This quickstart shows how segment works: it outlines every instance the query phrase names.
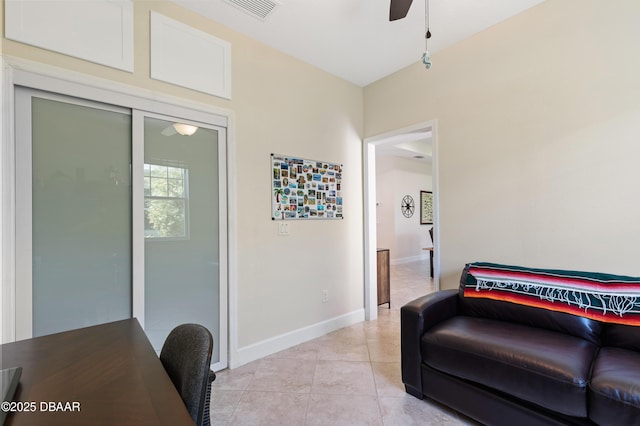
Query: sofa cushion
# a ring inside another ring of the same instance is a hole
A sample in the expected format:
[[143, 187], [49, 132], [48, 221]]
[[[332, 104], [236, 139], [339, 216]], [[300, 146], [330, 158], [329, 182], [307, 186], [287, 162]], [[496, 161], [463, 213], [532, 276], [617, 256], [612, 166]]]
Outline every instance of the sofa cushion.
[[611, 347], [602, 347], [599, 352], [594, 363], [589, 395], [589, 414], [592, 420], [601, 425], [638, 425], [640, 421], [640, 378], [640, 353], [619, 348]]
[[603, 324], [602, 341], [602, 346], [609, 346], [618, 347], [635, 351], [640, 352], [640, 326], [636, 326], [616, 324]]
[[517, 304], [505, 301], [495, 300], [487, 298], [472, 298], [464, 296], [465, 288], [476, 284], [476, 279], [468, 273], [470, 266], [468, 263], [462, 273], [459, 290], [459, 310], [464, 315], [487, 318], [516, 323], [568, 334], [599, 344], [602, 326], [600, 322], [587, 318], [562, 312], [557, 312], [552, 310]]
[[597, 345], [582, 339], [547, 330], [483, 318], [457, 316], [439, 324], [423, 335], [421, 346], [423, 361], [431, 368], [502, 391], [550, 410], [571, 416], [587, 417], [587, 391], [591, 362], [597, 350]]

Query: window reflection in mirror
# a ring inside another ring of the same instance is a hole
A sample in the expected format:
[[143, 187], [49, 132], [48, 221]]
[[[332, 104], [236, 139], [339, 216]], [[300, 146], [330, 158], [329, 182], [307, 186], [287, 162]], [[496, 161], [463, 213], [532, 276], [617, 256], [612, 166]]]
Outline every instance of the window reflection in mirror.
[[188, 172], [186, 168], [155, 164], [144, 164], [144, 190], [145, 206], [144, 210], [145, 228], [145, 238], [188, 238]]

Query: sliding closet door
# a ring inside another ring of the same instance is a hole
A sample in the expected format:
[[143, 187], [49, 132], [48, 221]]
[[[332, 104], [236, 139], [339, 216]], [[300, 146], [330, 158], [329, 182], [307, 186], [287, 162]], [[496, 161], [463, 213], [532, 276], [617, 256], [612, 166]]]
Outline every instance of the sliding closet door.
[[131, 209], [131, 116], [128, 110], [21, 89], [16, 91], [16, 160], [17, 166], [16, 189], [16, 276], [16, 338], [39, 336], [131, 317], [132, 296]]
[[[225, 198], [221, 192], [220, 150], [224, 144], [224, 129], [212, 127], [192, 126], [193, 135], [182, 135], [176, 131], [175, 120], [160, 116], [144, 114], [144, 133], [143, 197], [144, 209], [144, 301], [145, 330], [155, 349], [159, 351], [171, 328], [183, 323], [199, 323], [208, 328], [214, 336], [213, 365], [221, 361], [221, 348], [226, 340], [226, 326], [221, 326], [221, 317], [226, 317], [226, 275], [221, 260], [221, 244], [227, 240], [221, 233], [226, 227], [222, 226], [221, 199]], [[134, 117], [138, 120], [138, 112]]]
[[[172, 116], [155, 114], [18, 87], [16, 95], [16, 249], [15, 326], [17, 340], [134, 317], [138, 319], [155, 349], [159, 352], [170, 330], [181, 323], [200, 323], [210, 330], [215, 340], [212, 367], [225, 369], [227, 361], [227, 308], [226, 131], [217, 117], [174, 106], [160, 105], [160, 109], [169, 111]], [[179, 134], [174, 125], [186, 121], [197, 126], [189, 136]], [[175, 118], [173, 114], [203, 120], [198, 122]]]

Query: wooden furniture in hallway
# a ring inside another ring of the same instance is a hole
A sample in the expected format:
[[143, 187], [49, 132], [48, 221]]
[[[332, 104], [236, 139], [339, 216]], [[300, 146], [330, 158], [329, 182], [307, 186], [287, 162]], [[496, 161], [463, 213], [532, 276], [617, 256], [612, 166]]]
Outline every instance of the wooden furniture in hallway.
[[[434, 268], [433, 264], [434, 254], [434, 248], [433, 246], [431, 247], [423, 248], [423, 250], [427, 250], [431, 253], [429, 253], [430, 257], [430, 277], [434, 279]], [[429, 231], [430, 237], [433, 245], [434, 241], [433, 234], [433, 229], [432, 227]]]
[[377, 249], [377, 291], [378, 305], [388, 303], [390, 309], [390, 273], [389, 260], [390, 254], [389, 249]]

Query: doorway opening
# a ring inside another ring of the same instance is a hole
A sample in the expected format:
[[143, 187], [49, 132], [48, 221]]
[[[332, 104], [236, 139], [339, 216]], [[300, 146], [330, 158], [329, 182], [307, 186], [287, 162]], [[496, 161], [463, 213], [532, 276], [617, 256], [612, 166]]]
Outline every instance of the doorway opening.
[[[433, 226], [433, 271], [434, 289], [439, 290], [439, 243], [438, 220], [438, 172], [437, 149], [437, 122], [432, 120], [371, 137], [364, 140], [364, 148], [365, 215], [365, 319], [370, 320], [376, 319], [378, 306], [377, 293], [377, 251], [379, 247], [378, 222], [389, 211], [396, 211], [400, 214], [405, 195], [409, 195], [413, 203], [413, 213], [405, 208], [407, 224], [412, 221], [421, 224], [421, 189], [407, 187], [407, 194], [402, 194], [401, 200], [396, 203], [394, 197], [379, 199], [379, 185], [384, 184], [377, 181], [376, 158], [380, 155], [410, 159], [421, 163], [417, 166], [431, 171], [431, 188], [427, 188], [428, 182], [423, 189], [432, 192], [433, 223], [414, 228], [419, 235], [412, 239], [410, 250], [400, 254], [401, 259], [421, 258], [428, 255], [426, 250], [423, 254], [422, 248], [428, 248], [430, 237], [428, 231]], [[381, 236], [381, 241], [386, 238]]]

